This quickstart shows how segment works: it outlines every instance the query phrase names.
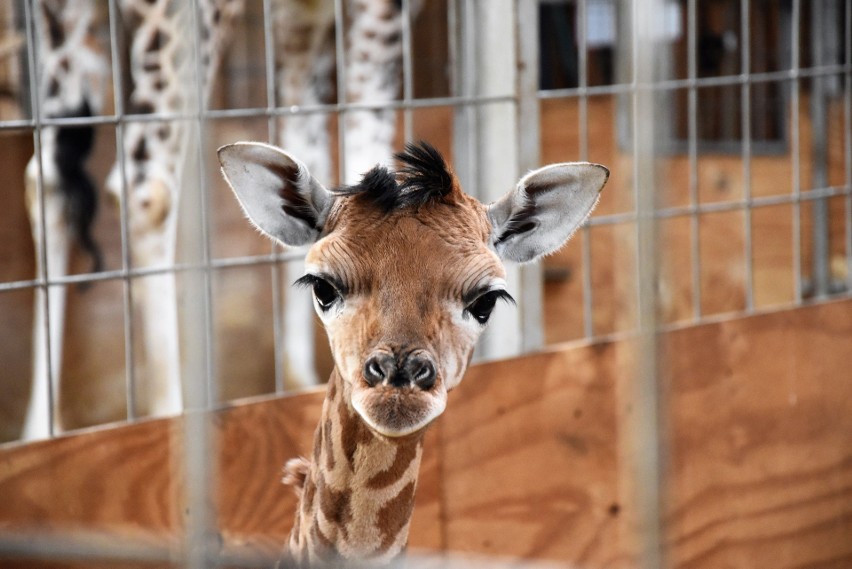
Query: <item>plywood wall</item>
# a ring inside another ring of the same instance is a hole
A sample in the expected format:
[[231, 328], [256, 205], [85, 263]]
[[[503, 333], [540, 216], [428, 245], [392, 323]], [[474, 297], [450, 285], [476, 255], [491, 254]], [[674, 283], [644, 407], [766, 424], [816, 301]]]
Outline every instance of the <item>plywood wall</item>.
[[[852, 563], [852, 355], [852, 301], [847, 300], [678, 330], [661, 336], [664, 436], [663, 523], [664, 553], [671, 566], [684, 569], [846, 567]], [[536, 355], [473, 367], [428, 435], [411, 536], [412, 549], [471, 554], [503, 559], [541, 559], [582, 568], [635, 568], [641, 543], [628, 459], [637, 449], [628, 448], [635, 344], [625, 341], [567, 347]], [[0, 451], [0, 531], [100, 531], [163, 547], [179, 544], [183, 517], [180, 495], [181, 420], [149, 421]], [[290, 527], [295, 503], [291, 491], [279, 483], [280, 467], [287, 458], [308, 452], [323, 395], [322, 391], [236, 406], [213, 415], [219, 444], [210, 468], [218, 480], [217, 509], [224, 554], [275, 555]]]

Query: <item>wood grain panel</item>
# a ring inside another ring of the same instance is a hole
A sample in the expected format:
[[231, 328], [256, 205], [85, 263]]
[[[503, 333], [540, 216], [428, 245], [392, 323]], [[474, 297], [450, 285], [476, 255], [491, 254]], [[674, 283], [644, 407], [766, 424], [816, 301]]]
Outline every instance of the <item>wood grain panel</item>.
[[616, 442], [618, 419], [616, 412], [617, 346], [609, 344], [559, 351], [521, 359], [494, 363], [473, 368], [448, 407], [453, 410], [444, 417], [444, 486], [447, 514], [448, 550], [533, 559], [569, 560], [585, 567], [630, 565], [632, 553], [622, 549], [619, 534], [627, 530], [621, 519], [623, 500], [619, 492], [619, 461]]
[[[152, 531], [179, 543], [183, 520], [177, 504], [181, 504], [183, 433], [180, 419], [151, 421], [0, 450], [0, 530], [31, 531], [101, 532], [118, 537], [134, 537], [141, 530]], [[296, 502], [294, 492], [280, 482], [284, 462], [298, 455], [308, 456], [325, 392], [321, 390], [289, 397], [275, 398], [225, 409], [213, 415], [218, 462], [214, 480], [218, 481], [217, 506], [223, 551], [235, 555], [276, 557], [292, 526]], [[437, 440], [438, 427], [428, 436], [417, 494], [416, 516], [412, 525], [412, 546], [431, 550], [441, 546]]]
[[666, 336], [669, 393], [670, 456], [668, 532], [673, 562], [681, 568], [750, 567], [849, 567], [852, 560], [852, 314], [852, 303], [847, 301], [749, 319], [747, 328], [735, 320]]
[[[664, 545], [672, 567], [695, 569], [724, 567], [823, 568], [849, 566], [852, 559], [852, 388], [851, 376], [852, 301], [847, 300], [674, 331], [661, 336], [665, 406], [667, 462]], [[415, 549], [523, 559], [544, 559], [591, 568], [635, 568], [638, 539], [628, 459], [640, 450], [628, 448], [631, 381], [636, 354], [630, 341], [574, 346], [522, 358], [473, 367], [450, 399], [446, 414], [433, 427], [427, 439], [410, 541]], [[183, 444], [180, 419], [147, 422], [0, 450], [0, 532], [33, 529], [54, 531], [79, 530], [180, 544], [183, 520], [178, 501], [182, 483], [177, 461]], [[287, 458], [308, 452], [323, 395], [321, 391], [239, 405], [213, 414], [217, 441], [218, 519], [225, 555], [275, 556], [290, 527], [295, 501], [291, 491], [279, 483], [281, 465]]]
[[84, 526], [102, 527], [119, 524], [149, 528], [176, 528], [176, 515], [172, 506], [176, 483], [171, 471], [170, 448], [175, 436], [175, 424], [168, 421], [151, 421], [133, 425], [26, 445], [4, 451], [0, 462], [0, 527], [57, 529]]

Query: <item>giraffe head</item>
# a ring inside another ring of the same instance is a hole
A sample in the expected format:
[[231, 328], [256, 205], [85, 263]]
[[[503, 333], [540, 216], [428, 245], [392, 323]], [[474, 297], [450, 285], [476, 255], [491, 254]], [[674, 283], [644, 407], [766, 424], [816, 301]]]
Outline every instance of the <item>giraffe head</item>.
[[463, 192], [456, 178], [439, 153], [428, 144], [412, 145], [396, 157], [402, 166], [396, 173], [379, 166], [368, 172], [358, 185], [328, 191], [295, 156], [262, 143], [235, 143], [218, 150], [223, 172], [249, 219], [265, 234], [288, 246], [310, 246], [306, 259], [306, 275], [296, 283], [313, 288], [315, 309], [326, 328], [337, 370], [341, 374], [352, 407], [376, 433], [394, 438], [418, 432], [444, 411], [448, 392], [459, 384], [496, 301], [513, 299], [506, 289], [504, 261], [527, 262], [559, 249], [592, 211], [609, 174], [605, 167], [587, 163], [565, 163], [548, 166], [527, 174], [501, 199], [486, 206]]

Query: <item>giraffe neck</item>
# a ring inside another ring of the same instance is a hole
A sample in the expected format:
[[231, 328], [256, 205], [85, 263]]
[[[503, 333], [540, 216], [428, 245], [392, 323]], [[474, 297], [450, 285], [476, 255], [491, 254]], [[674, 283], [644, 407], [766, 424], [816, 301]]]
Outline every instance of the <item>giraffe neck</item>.
[[375, 434], [352, 409], [348, 395], [349, 387], [335, 370], [331, 376], [319, 426], [315, 432], [313, 456], [305, 478], [294, 528], [290, 537], [289, 553], [298, 563], [319, 563], [337, 560], [364, 560], [379, 564], [391, 561], [402, 553], [406, 545], [422, 451], [422, 432], [402, 439], [391, 439]]

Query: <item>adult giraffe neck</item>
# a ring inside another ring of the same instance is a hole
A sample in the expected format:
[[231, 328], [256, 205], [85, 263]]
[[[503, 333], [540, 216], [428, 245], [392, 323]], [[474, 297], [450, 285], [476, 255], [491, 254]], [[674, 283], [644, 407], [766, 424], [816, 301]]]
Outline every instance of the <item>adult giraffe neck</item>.
[[319, 564], [344, 560], [357, 560], [378, 564], [391, 561], [403, 552], [406, 545], [422, 451], [423, 430], [403, 438], [388, 438], [373, 431], [351, 407], [350, 388], [335, 369], [330, 378], [319, 425], [315, 433], [312, 459], [304, 475], [304, 483], [289, 544], [289, 556], [300, 564]]

